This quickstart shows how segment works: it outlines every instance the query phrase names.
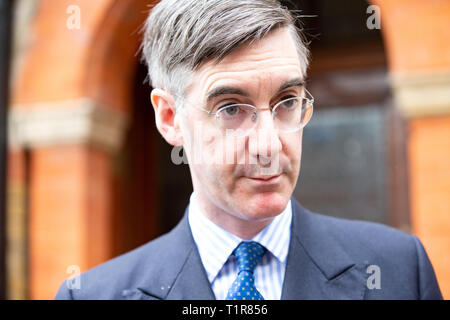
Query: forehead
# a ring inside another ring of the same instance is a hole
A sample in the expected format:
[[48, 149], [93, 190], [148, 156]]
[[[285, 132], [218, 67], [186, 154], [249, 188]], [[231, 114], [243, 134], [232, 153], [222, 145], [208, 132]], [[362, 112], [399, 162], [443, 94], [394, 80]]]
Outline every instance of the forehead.
[[203, 98], [207, 92], [219, 86], [232, 86], [244, 88], [249, 92], [256, 94], [269, 91], [280, 86], [284, 82], [291, 79], [303, 79], [302, 69], [294, 40], [287, 29], [284, 28], [273, 31], [261, 39], [249, 45], [245, 44], [238, 48], [219, 62], [210, 61], [201, 66], [194, 74], [193, 80], [190, 87], [187, 91], [188, 95], [194, 95], [198, 98]]

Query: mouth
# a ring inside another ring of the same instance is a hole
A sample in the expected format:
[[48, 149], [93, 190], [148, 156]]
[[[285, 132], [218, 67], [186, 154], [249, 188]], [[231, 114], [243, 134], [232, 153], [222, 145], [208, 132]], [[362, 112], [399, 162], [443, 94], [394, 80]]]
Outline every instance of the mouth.
[[281, 178], [282, 173], [277, 175], [269, 176], [251, 177], [246, 177], [250, 180], [260, 184], [271, 184], [278, 183]]

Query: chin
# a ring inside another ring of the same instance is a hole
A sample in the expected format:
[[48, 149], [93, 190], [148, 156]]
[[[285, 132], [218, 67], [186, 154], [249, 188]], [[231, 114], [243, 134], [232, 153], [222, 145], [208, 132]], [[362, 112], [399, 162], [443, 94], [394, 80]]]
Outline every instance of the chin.
[[252, 198], [245, 202], [245, 209], [242, 211], [246, 213], [245, 215], [252, 220], [262, 220], [272, 218], [280, 214], [286, 207], [290, 198], [289, 196], [276, 193], [261, 193], [252, 197]]

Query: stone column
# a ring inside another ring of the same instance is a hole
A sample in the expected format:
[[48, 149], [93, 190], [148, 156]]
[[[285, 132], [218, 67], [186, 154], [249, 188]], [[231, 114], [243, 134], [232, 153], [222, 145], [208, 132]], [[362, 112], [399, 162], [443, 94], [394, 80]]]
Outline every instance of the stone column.
[[[10, 174], [10, 222], [17, 222], [9, 227], [20, 237], [13, 241], [17, 246], [10, 250], [12, 256], [25, 250], [28, 261], [16, 262], [28, 271], [29, 282], [15, 285], [16, 298], [26, 296], [35, 299], [52, 299], [63, 280], [79, 271], [83, 271], [109, 259], [114, 255], [113, 249], [114, 181], [112, 158], [120, 148], [129, 123], [134, 75], [138, 59], [137, 54], [140, 38], [139, 29], [147, 15], [149, 2], [145, 0], [78, 0], [43, 0], [31, 2], [36, 4], [30, 19], [31, 25], [22, 32], [29, 37], [15, 66], [13, 84], [13, 98], [9, 121], [10, 159], [14, 162]], [[14, 274], [14, 260], [10, 260], [9, 272]], [[27, 285], [26, 293], [20, 291], [20, 285]]]
[[436, 272], [444, 297], [448, 299], [450, 294], [450, 200], [450, 40], [449, 20], [450, 16], [450, 0], [431, 1], [411, 0], [377, 0], [371, 2], [381, 7], [381, 24], [387, 51], [393, 91], [396, 101], [396, 105], [408, 122], [408, 140], [407, 140], [410, 200], [412, 231], [419, 236], [427, 250]]

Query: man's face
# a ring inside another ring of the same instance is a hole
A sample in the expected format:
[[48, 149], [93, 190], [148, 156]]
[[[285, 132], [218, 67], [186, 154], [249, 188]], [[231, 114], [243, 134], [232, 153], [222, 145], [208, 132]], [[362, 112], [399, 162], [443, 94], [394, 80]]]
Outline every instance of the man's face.
[[[217, 124], [215, 117], [195, 108], [198, 107], [213, 111], [224, 104], [233, 103], [251, 104], [259, 108], [271, 107], [285, 97], [292, 95], [301, 95], [302, 87], [298, 84], [304, 80], [294, 41], [286, 29], [280, 29], [270, 33], [264, 38], [249, 46], [245, 45], [237, 49], [219, 63], [207, 62], [195, 73], [192, 83], [187, 92], [183, 119], [180, 123], [184, 142], [184, 149], [187, 154], [195, 192], [210, 215], [215, 215], [215, 219], [226, 216], [245, 221], [263, 221], [273, 218], [284, 210], [296, 184], [300, 168], [302, 131], [287, 133], [277, 132], [270, 110], [260, 111], [256, 127], [247, 137], [234, 140], [225, 137], [225, 132]], [[224, 160], [218, 161], [217, 155], [224, 153]], [[234, 161], [223, 161], [231, 154]], [[200, 161], [194, 157], [196, 153], [201, 155]], [[284, 84], [288, 84], [287, 88], [279, 90]], [[216, 93], [209, 99], [212, 92]]]

